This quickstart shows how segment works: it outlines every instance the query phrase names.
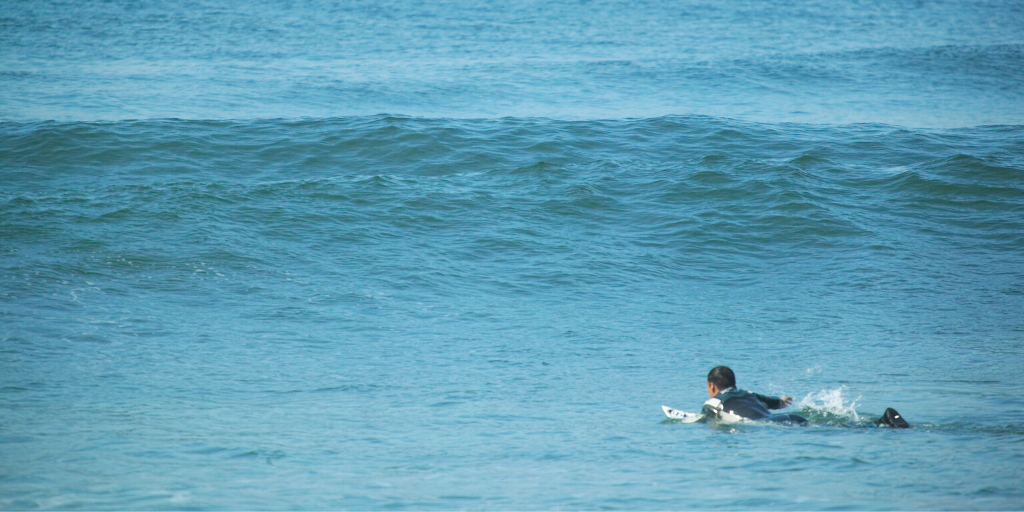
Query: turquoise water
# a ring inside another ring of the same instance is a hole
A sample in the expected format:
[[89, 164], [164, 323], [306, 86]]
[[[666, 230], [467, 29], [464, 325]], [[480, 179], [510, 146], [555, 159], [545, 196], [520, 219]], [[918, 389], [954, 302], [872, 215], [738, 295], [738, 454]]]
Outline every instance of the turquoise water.
[[[545, 509], [1021, 509], [1024, 460], [1024, 88], [1024, 9], [999, 3], [677, 4], [369, 4], [266, 3], [245, 10], [204, 3], [7, 4], [0, 26], [0, 509]], [[731, 365], [744, 389], [791, 396], [811, 427], [685, 424], [666, 421], [659, 406], [699, 410], [709, 368]], [[862, 427], [891, 405], [915, 426], [905, 431]]]

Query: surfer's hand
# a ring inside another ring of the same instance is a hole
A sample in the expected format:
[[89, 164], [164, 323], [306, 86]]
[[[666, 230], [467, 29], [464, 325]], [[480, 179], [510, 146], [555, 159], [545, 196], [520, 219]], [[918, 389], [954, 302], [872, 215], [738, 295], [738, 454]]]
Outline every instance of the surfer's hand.
[[782, 406], [783, 408], [791, 404], [792, 404], [792, 397], [787, 396], [783, 396], [782, 398], [781, 396]]

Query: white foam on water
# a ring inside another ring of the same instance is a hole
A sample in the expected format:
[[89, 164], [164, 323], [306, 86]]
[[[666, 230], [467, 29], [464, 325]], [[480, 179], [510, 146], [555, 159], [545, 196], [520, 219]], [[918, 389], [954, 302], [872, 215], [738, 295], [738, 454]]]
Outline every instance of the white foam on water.
[[846, 387], [841, 385], [838, 389], [826, 389], [816, 392], [809, 393], [796, 404], [798, 408], [807, 408], [822, 413], [852, 418], [853, 421], [858, 421], [859, 417], [856, 411], [857, 401], [860, 397], [850, 400], [849, 405], [845, 404], [844, 394]]

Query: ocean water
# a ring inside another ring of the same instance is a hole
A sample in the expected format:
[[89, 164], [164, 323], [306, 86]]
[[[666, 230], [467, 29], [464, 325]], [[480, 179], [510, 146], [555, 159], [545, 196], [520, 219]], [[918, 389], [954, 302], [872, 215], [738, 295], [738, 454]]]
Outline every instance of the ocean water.
[[[0, 2], [0, 509], [319, 510], [1022, 509], [1024, 500], [1024, 6], [1011, 2], [504, 2], [153, 2]], [[660, 405], [699, 411], [709, 368], [732, 366], [742, 388], [796, 398], [789, 410], [810, 417], [810, 426], [683, 424], [665, 420]], [[887, 407], [897, 408], [914, 426], [907, 431], [867, 427]]]

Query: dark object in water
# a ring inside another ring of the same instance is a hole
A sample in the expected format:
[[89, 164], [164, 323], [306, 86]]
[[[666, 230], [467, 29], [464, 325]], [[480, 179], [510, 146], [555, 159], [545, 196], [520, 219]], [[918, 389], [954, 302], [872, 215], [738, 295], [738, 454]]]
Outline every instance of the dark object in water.
[[804, 425], [808, 423], [807, 419], [799, 415], [792, 413], [782, 413], [780, 414], [775, 414], [764, 419], [775, 423], [779, 423], [797, 425]]
[[893, 408], [887, 408], [881, 418], [877, 421], [876, 425], [880, 427], [885, 426], [893, 428], [910, 428], [910, 424], [904, 420], [902, 416]]

